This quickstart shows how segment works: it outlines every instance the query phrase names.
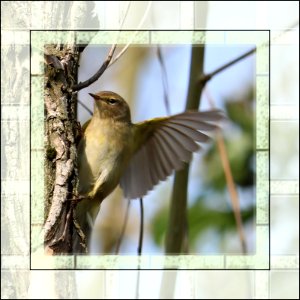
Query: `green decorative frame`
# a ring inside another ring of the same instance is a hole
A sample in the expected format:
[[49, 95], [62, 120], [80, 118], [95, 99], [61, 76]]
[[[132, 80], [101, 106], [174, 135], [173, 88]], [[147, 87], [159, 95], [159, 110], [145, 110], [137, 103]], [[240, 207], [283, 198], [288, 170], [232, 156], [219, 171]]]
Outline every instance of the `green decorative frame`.
[[[227, 269], [237, 269], [270, 270], [270, 234], [269, 197], [270, 193], [269, 176], [269, 117], [270, 73], [270, 34], [269, 30], [259, 31], [219, 31], [130, 31], [103, 31], [95, 36], [95, 31], [31, 31], [31, 72], [30, 76], [31, 80], [31, 240], [30, 269], [137, 269], [138, 263], [141, 269]], [[44, 168], [43, 164], [44, 154], [44, 104], [43, 100], [44, 62], [44, 44], [56, 43], [67, 43], [74, 40], [74, 34], [78, 44], [110, 44], [115, 43], [124, 44], [131, 43], [137, 45], [166, 44], [204, 44], [225, 45], [252, 44], [257, 46], [256, 57], [256, 168], [256, 253], [252, 255], [190, 255], [168, 256], [146, 255], [139, 256], [111, 255], [92, 256], [80, 255], [48, 256], [44, 255], [42, 230], [44, 219], [44, 206], [43, 202], [44, 196]]]

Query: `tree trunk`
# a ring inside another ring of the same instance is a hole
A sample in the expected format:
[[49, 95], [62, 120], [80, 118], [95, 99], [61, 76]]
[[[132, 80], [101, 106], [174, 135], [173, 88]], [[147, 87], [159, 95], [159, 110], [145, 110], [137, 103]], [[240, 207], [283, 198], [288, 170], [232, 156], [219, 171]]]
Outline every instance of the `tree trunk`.
[[[170, 209], [170, 215], [168, 223], [166, 238], [166, 248], [165, 250], [166, 254], [173, 254], [177, 255], [186, 252], [183, 248], [185, 236], [187, 233], [188, 226], [187, 213], [187, 196], [188, 180], [189, 166], [187, 163], [184, 169], [176, 172], [175, 175], [172, 195]], [[192, 47], [190, 72], [188, 93], [186, 106], [186, 110], [191, 110], [189, 109], [197, 110], [199, 106], [203, 87], [199, 83], [199, 76], [203, 74], [204, 56], [204, 46], [200, 45]]]
[[78, 182], [76, 161], [77, 157], [76, 145], [79, 135], [79, 128], [76, 118], [76, 113], [77, 99], [76, 95], [71, 93], [69, 88], [76, 82], [77, 77], [78, 61], [79, 53], [74, 40], [74, 45], [49, 45], [45, 46], [45, 84], [44, 88], [45, 112], [45, 156], [44, 160], [45, 176], [45, 218], [44, 233], [46, 250], [51, 254], [72, 253], [72, 239], [73, 233], [76, 233], [73, 220], [73, 213], [75, 202], [70, 200], [77, 196], [76, 191]]

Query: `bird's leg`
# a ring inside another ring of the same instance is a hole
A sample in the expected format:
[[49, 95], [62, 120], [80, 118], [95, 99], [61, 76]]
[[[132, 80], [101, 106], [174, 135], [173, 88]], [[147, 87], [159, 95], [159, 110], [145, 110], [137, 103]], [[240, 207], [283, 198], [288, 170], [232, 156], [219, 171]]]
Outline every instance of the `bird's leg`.
[[84, 250], [85, 253], [89, 252], [88, 251], [86, 244], [86, 239], [85, 235], [82, 230], [75, 216], [75, 206], [73, 209], [73, 223], [77, 233], [79, 237], [81, 242], [80, 243], [80, 244]]
[[64, 241], [66, 236], [68, 225], [70, 222], [71, 212], [72, 214], [73, 208], [71, 208], [68, 212], [66, 218], [66, 220], [63, 233], [61, 237], [60, 236], [59, 241], [62, 240]]
[[71, 193], [72, 197], [73, 198], [67, 198], [66, 201], [71, 201], [72, 204], [76, 206], [78, 203], [85, 199], [87, 199], [90, 197], [88, 196], [80, 195], [76, 193], [69, 192], [70, 195]]
[[69, 214], [72, 210], [73, 214], [73, 224], [78, 235], [80, 239], [80, 244], [83, 249], [85, 253], [89, 253], [88, 252], [86, 241], [86, 237], [79, 224], [76, 218], [76, 208], [77, 204], [83, 200], [87, 199], [87, 200], [91, 198], [90, 196], [74, 195], [74, 196], [71, 200], [70, 198], [71, 204], [71, 208]]

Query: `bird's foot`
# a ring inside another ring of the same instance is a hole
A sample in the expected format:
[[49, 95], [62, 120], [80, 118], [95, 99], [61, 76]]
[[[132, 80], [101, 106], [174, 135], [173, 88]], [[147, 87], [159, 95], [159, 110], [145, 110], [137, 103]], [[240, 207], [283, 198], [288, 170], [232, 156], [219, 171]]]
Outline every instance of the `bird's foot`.
[[67, 198], [66, 201], [71, 201], [71, 203], [74, 207], [75, 206], [80, 202], [83, 200], [88, 198], [88, 196], [78, 195], [80, 194], [75, 194], [69, 193], [72, 194], [72, 198]]

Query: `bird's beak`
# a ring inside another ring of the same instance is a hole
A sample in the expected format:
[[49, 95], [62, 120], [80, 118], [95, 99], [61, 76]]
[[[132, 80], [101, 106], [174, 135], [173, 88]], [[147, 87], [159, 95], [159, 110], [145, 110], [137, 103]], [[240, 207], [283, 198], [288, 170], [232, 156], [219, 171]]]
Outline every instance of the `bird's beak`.
[[100, 96], [99, 96], [95, 94], [90, 93], [88, 94], [96, 100], [100, 100], [101, 99]]

